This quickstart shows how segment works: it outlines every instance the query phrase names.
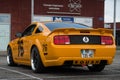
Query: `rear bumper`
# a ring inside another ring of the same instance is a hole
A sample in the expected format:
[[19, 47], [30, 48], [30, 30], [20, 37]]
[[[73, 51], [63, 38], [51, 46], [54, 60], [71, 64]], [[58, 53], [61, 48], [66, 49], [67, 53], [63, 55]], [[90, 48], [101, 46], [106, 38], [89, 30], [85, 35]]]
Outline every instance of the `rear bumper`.
[[[45, 55], [44, 66], [61, 66], [65, 64], [67, 62], [71, 64], [72, 65], [76, 65], [91, 64], [99, 64], [94, 62], [96, 62], [96, 61], [100, 63], [106, 61], [106, 65], [109, 64], [111, 64], [113, 61], [114, 55], [115, 57], [116, 50], [116, 46], [114, 45], [110, 46], [98, 45], [61, 45], [55, 46], [57, 45], [53, 45], [51, 46], [47, 46], [49, 47], [47, 52], [48, 54], [49, 55]], [[90, 49], [95, 50], [94, 55], [94, 57], [90, 58], [82, 58], [81, 54], [81, 50], [84, 49]]]
[[[87, 64], [105, 64], [105, 65], [111, 64], [113, 62], [113, 58], [112, 57], [101, 57], [101, 58], [99, 57], [99, 58], [84, 58], [84, 59], [83, 58], [74, 57], [74, 58], [73, 57], [60, 57], [59, 59], [56, 60], [47, 60], [45, 61], [45, 65], [47, 68], [48, 66], [64, 66], [64, 65], [83, 65], [86, 64], [87, 65]], [[86, 64], [87, 61], [88, 63]], [[89, 61], [89, 62], [88, 62]]]

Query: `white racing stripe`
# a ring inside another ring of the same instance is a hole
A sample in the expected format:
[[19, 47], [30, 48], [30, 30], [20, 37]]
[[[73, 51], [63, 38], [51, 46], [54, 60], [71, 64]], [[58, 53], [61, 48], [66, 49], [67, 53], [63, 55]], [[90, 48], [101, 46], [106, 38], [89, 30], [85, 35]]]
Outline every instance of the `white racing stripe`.
[[44, 79], [40, 78], [27, 74], [14, 70], [9, 69], [1, 67], [0, 68], [1, 69], [6, 70], [12, 72], [20, 74], [34, 79], [42, 80]]

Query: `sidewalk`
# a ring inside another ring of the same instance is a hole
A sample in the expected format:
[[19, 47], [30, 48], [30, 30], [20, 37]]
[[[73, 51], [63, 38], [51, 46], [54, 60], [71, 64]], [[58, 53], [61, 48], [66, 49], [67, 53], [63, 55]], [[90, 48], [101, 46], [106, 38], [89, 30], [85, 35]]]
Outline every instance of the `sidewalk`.
[[7, 55], [7, 51], [0, 51], [0, 58], [2, 56], [6, 56]]
[[117, 50], [120, 50], [120, 46], [117, 46]]

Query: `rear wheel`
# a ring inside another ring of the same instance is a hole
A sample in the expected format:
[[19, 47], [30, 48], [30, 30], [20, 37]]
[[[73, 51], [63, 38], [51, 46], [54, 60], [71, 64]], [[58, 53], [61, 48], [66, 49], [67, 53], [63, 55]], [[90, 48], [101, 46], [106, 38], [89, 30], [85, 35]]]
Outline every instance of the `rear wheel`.
[[10, 47], [8, 47], [7, 50], [7, 62], [8, 66], [15, 66], [16, 64], [14, 62], [12, 54], [12, 51]]
[[91, 65], [87, 67], [89, 68], [88, 69], [93, 72], [101, 72], [105, 67], [105, 65]]
[[41, 57], [40, 57], [38, 49], [35, 47], [33, 47], [31, 53], [31, 67], [34, 73], [35, 72], [36, 73], [43, 72], [45, 67], [44, 66], [42, 62]]

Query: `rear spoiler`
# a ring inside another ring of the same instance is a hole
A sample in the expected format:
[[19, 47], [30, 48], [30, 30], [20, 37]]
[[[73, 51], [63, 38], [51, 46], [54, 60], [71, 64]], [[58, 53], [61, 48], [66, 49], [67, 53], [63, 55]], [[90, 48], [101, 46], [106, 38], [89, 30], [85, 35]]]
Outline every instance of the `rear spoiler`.
[[112, 29], [99, 28], [94, 28], [96, 29], [92, 28], [58, 28], [54, 30], [48, 35], [48, 36], [55, 32], [63, 32], [68, 33], [70, 31], [83, 31], [85, 32], [90, 31], [94, 31], [102, 33], [100, 34], [108, 33], [112, 34], [113, 33]]

